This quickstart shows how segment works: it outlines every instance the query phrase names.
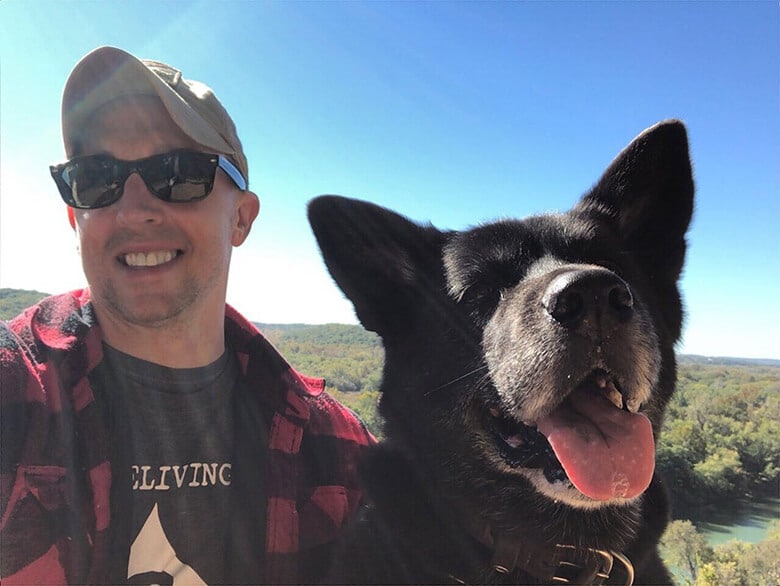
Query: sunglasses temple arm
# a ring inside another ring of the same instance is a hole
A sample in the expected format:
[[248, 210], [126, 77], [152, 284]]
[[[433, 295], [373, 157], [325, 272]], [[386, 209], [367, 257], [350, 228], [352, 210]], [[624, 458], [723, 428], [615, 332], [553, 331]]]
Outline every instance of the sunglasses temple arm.
[[247, 188], [247, 182], [236, 166], [228, 159], [222, 155], [218, 155], [218, 164], [240, 189], [244, 192]]

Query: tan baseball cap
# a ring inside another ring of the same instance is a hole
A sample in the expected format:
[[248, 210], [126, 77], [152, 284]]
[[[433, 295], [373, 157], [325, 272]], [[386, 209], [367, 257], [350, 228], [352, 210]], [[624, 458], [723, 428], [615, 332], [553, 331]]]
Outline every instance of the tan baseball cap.
[[66, 156], [70, 158], [76, 154], [80, 131], [98, 108], [120, 97], [134, 95], [150, 95], [159, 97], [172, 119], [185, 134], [207, 150], [228, 156], [248, 181], [247, 161], [233, 121], [212, 90], [202, 82], [184, 79], [180, 71], [164, 63], [145, 59], [141, 60], [120, 49], [106, 46], [98, 48], [89, 53], [74, 67], [65, 84], [62, 102], [62, 130]]

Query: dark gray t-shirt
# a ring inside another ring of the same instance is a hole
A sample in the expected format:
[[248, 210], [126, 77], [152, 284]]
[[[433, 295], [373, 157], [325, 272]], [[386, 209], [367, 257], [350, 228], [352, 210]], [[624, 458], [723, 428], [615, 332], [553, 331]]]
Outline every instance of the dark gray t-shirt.
[[238, 364], [232, 352], [226, 352], [214, 363], [200, 368], [174, 369], [137, 359], [104, 345], [105, 357], [98, 374], [106, 394], [110, 395], [116, 426], [113, 440], [120, 464], [119, 477], [114, 476], [115, 490], [114, 512], [124, 518], [117, 524], [124, 528], [123, 560], [127, 555], [127, 568], [115, 570], [131, 584], [218, 584], [226, 582], [225, 549], [228, 539], [233, 458], [233, 398], [240, 376]]

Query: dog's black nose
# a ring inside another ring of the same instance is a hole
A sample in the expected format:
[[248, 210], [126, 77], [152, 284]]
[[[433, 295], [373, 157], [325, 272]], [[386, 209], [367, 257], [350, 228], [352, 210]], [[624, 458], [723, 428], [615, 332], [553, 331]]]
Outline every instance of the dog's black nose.
[[633, 297], [627, 283], [609, 269], [598, 267], [566, 269], [551, 280], [542, 298], [543, 306], [552, 318], [566, 328], [577, 330], [584, 334], [593, 336], [606, 333], [618, 325], [629, 321], [633, 314]]

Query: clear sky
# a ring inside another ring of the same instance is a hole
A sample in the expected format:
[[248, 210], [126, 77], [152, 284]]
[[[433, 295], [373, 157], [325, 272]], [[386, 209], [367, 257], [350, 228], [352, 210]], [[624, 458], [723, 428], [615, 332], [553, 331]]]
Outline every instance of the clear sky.
[[261, 196], [262, 210], [248, 243], [235, 251], [228, 300], [252, 320], [265, 322], [356, 323], [352, 309], [325, 272], [305, 218], [306, 201], [321, 193], [335, 193], [370, 200], [441, 227], [457, 229], [495, 218], [566, 209], [595, 182], [610, 161], [637, 133], [661, 119], [679, 117], [688, 124], [698, 197], [682, 286], [687, 308], [685, 337], [680, 352], [724, 356], [780, 358], [780, 10], [777, 2], [543, 2], [521, 3], [455, 2], [78, 2], [3, 0], [0, 4], [0, 286], [54, 293], [85, 285], [74, 238], [47, 166], [63, 159], [59, 122], [61, 89], [70, 70], [85, 53], [100, 45], [116, 45], [139, 56], [164, 61], [212, 87], [234, 117], [249, 160], [250, 187]]

